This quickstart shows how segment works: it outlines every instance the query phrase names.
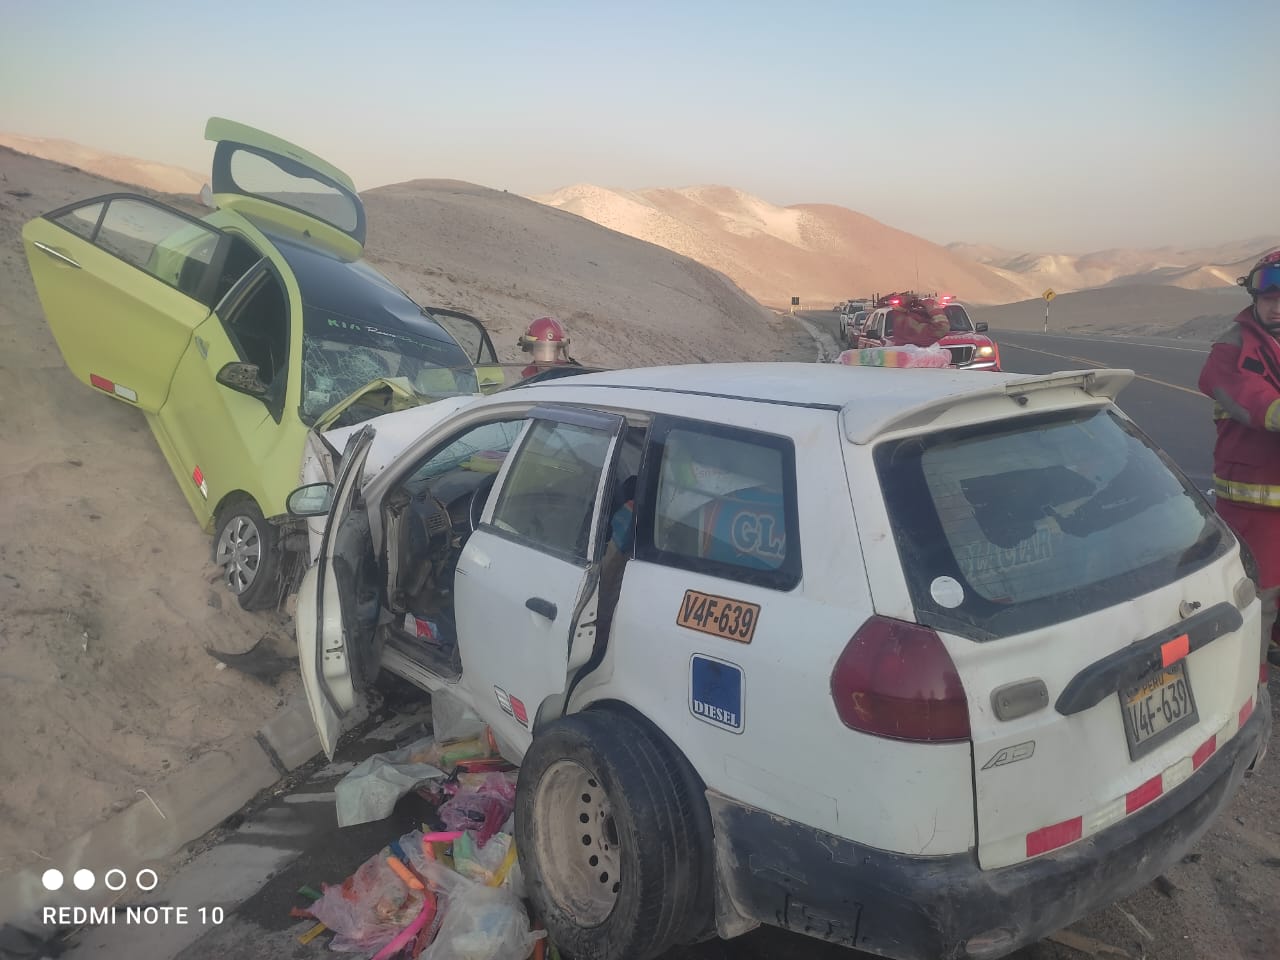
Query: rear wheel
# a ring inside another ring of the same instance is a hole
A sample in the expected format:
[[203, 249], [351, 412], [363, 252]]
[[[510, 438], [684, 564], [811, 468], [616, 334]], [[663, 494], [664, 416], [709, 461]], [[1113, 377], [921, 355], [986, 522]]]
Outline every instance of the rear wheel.
[[222, 581], [245, 610], [260, 610], [275, 606], [279, 598], [280, 548], [277, 529], [266, 521], [256, 503], [246, 497], [226, 505], [220, 512], [214, 536], [213, 560], [223, 568]]
[[712, 837], [704, 803], [680, 759], [640, 721], [619, 712], [588, 711], [556, 721], [536, 736], [522, 763], [517, 790], [516, 823], [520, 860], [529, 895], [555, 943], [577, 960], [648, 960], [675, 943], [692, 938], [710, 923], [709, 883], [712, 867]]

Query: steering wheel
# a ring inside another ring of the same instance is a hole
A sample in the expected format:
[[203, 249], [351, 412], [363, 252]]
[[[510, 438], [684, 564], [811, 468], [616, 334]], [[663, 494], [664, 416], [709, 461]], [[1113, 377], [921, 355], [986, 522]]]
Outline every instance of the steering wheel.
[[468, 519], [470, 531], [474, 533], [478, 526], [489, 494], [498, 475], [494, 473], [482, 480], [472, 493], [468, 508]]

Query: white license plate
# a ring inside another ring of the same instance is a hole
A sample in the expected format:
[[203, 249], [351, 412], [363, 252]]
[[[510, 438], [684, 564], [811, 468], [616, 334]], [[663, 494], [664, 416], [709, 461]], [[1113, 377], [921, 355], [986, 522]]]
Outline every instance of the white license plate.
[[1198, 715], [1184, 660], [1151, 673], [1137, 684], [1119, 692], [1126, 734], [1131, 758], [1135, 759], [1167, 740], [1181, 730], [1198, 723]]

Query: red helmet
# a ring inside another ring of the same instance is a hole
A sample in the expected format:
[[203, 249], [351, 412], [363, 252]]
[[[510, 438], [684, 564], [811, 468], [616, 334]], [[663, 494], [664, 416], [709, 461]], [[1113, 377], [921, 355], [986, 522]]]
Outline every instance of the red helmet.
[[1262, 256], [1246, 275], [1237, 279], [1237, 284], [1245, 288], [1252, 297], [1256, 298], [1262, 294], [1280, 290], [1280, 248]]
[[568, 359], [567, 349], [569, 342], [569, 337], [563, 325], [555, 317], [545, 316], [531, 321], [525, 333], [518, 339], [522, 350], [533, 354], [535, 362], [562, 362]]

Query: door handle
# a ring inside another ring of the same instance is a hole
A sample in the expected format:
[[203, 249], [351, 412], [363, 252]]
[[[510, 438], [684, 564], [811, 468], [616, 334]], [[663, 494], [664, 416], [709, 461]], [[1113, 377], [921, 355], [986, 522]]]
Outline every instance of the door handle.
[[526, 600], [526, 608], [533, 612], [542, 616], [551, 621], [555, 620], [557, 616], [557, 607], [554, 603], [539, 597], [532, 597]]
[[32, 241], [34, 246], [50, 256], [68, 265], [77, 269], [81, 269], [81, 265], [75, 260], [53, 247], [38, 241]]

